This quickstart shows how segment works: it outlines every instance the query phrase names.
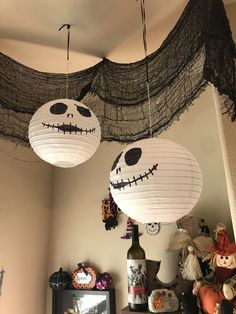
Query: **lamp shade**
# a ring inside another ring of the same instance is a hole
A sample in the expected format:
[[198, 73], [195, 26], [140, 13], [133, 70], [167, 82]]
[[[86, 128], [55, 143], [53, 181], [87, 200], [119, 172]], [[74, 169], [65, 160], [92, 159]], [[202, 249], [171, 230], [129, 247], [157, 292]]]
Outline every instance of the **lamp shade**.
[[114, 162], [110, 174], [110, 190], [114, 200], [118, 207], [127, 215], [138, 222], [144, 223], [161, 222], [171, 223], [176, 221], [183, 216], [190, 212], [197, 202], [200, 196], [202, 188], [202, 176], [200, 168], [197, 162], [190, 152], [180, 145], [165, 139], [150, 138], [135, 142], [127, 146], [118, 156]]
[[94, 113], [85, 105], [75, 100], [69, 99], [58, 99], [49, 102], [40, 107], [34, 114], [29, 124], [29, 129], [28, 133], [31, 146], [36, 154], [42, 159], [49, 163], [59, 167], [73, 167], [86, 161], [95, 153], [100, 143], [101, 133], [99, 122]]

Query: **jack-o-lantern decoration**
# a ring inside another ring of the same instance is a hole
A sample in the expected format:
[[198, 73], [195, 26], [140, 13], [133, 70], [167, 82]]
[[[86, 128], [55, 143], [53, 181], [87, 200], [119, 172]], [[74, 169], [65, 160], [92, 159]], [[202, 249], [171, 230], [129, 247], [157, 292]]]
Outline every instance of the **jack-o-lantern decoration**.
[[69, 273], [65, 271], [64, 272], [62, 268], [60, 268], [59, 271], [53, 273], [49, 278], [48, 283], [49, 281], [49, 286], [54, 290], [60, 290], [68, 288], [72, 287], [71, 286], [71, 277]]
[[49, 163], [59, 167], [73, 167], [86, 161], [95, 153], [100, 143], [101, 133], [99, 122], [94, 113], [86, 106], [80, 102], [70, 99], [58, 99], [49, 102], [40, 107], [33, 115], [29, 125], [29, 141], [35, 153], [42, 159]]
[[95, 285], [97, 277], [95, 270], [91, 267], [90, 267], [85, 263], [80, 263], [79, 262], [78, 267], [72, 274], [72, 284], [74, 288], [79, 289], [92, 289]]
[[162, 139], [152, 138], [135, 142], [127, 146], [118, 156], [114, 162], [110, 174], [110, 190], [115, 202], [123, 212], [133, 219], [142, 223], [165, 222], [169, 223], [174, 222], [191, 211], [197, 202], [202, 190], [202, 175], [198, 163], [189, 151], [180, 145], [168, 140]]

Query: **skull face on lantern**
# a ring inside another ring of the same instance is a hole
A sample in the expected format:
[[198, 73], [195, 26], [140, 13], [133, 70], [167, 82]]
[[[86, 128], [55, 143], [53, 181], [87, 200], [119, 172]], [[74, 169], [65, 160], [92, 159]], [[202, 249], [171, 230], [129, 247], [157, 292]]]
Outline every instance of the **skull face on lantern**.
[[196, 203], [201, 193], [202, 183], [202, 175], [198, 164], [190, 152], [180, 145], [164, 139], [152, 138], [138, 141], [127, 146], [118, 156], [114, 162], [110, 174], [110, 190], [115, 201], [119, 208], [130, 217], [135, 220], [142, 223], [163, 222], [173, 222], [185, 215], [191, 210]]
[[37, 110], [30, 121], [29, 130], [29, 140], [32, 147], [36, 154], [42, 159], [54, 165], [61, 167], [72, 167], [85, 161], [91, 157], [97, 149], [100, 142], [101, 132], [99, 123], [94, 113], [85, 105], [75, 100], [69, 99], [56, 99], [45, 104]]

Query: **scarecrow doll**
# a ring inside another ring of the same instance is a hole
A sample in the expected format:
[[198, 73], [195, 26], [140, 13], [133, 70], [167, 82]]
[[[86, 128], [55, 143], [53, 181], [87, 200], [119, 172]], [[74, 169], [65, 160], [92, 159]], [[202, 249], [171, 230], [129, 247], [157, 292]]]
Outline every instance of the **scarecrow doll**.
[[213, 247], [213, 251], [205, 258], [211, 262], [209, 264], [212, 271], [211, 273], [200, 281], [195, 282], [192, 293], [197, 296], [200, 303], [201, 310], [207, 314], [227, 314], [236, 313], [236, 244], [229, 241], [228, 235], [225, 226], [222, 224], [218, 224], [215, 233], [215, 243]]

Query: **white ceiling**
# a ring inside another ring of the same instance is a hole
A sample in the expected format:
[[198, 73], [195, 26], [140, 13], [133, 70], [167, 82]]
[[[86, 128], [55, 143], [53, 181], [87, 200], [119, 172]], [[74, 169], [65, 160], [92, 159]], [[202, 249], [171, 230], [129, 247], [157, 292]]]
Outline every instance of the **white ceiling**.
[[[104, 56], [118, 62], [122, 62], [136, 61], [136, 58], [143, 58], [144, 56], [142, 41], [142, 28], [140, 8], [140, 1], [134, 0], [26, 0], [0, 0], [0, 43], [3, 50], [5, 42], [11, 40], [25, 43], [25, 42], [42, 46], [66, 49], [67, 31], [65, 28], [59, 32], [60, 25], [67, 23], [71, 24], [71, 30], [70, 51], [82, 53], [88, 56], [100, 58]], [[146, 0], [146, 7], [147, 35], [149, 52], [154, 51], [161, 43], [178, 19], [188, 0]], [[17, 45], [15, 47], [13, 57], [17, 56]], [[225, 3], [235, 2], [236, 0], [226, 0]]]
[[[25, 0], [0, 0], [0, 38], [8, 38], [50, 46], [64, 48], [66, 41], [66, 29], [60, 32], [58, 30], [62, 24], [68, 23], [71, 24], [71, 49], [100, 57], [110, 54], [112, 50], [135, 34], [138, 31], [142, 31], [140, 8], [140, 1], [132, 0]], [[150, 26], [161, 22], [165, 19], [172, 18], [178, 14], [185, 5], [188, 0], [169, 0], [170, 6], [165, 3], [169, 2], [165, 0], [146, 0], [146, 15]]]

